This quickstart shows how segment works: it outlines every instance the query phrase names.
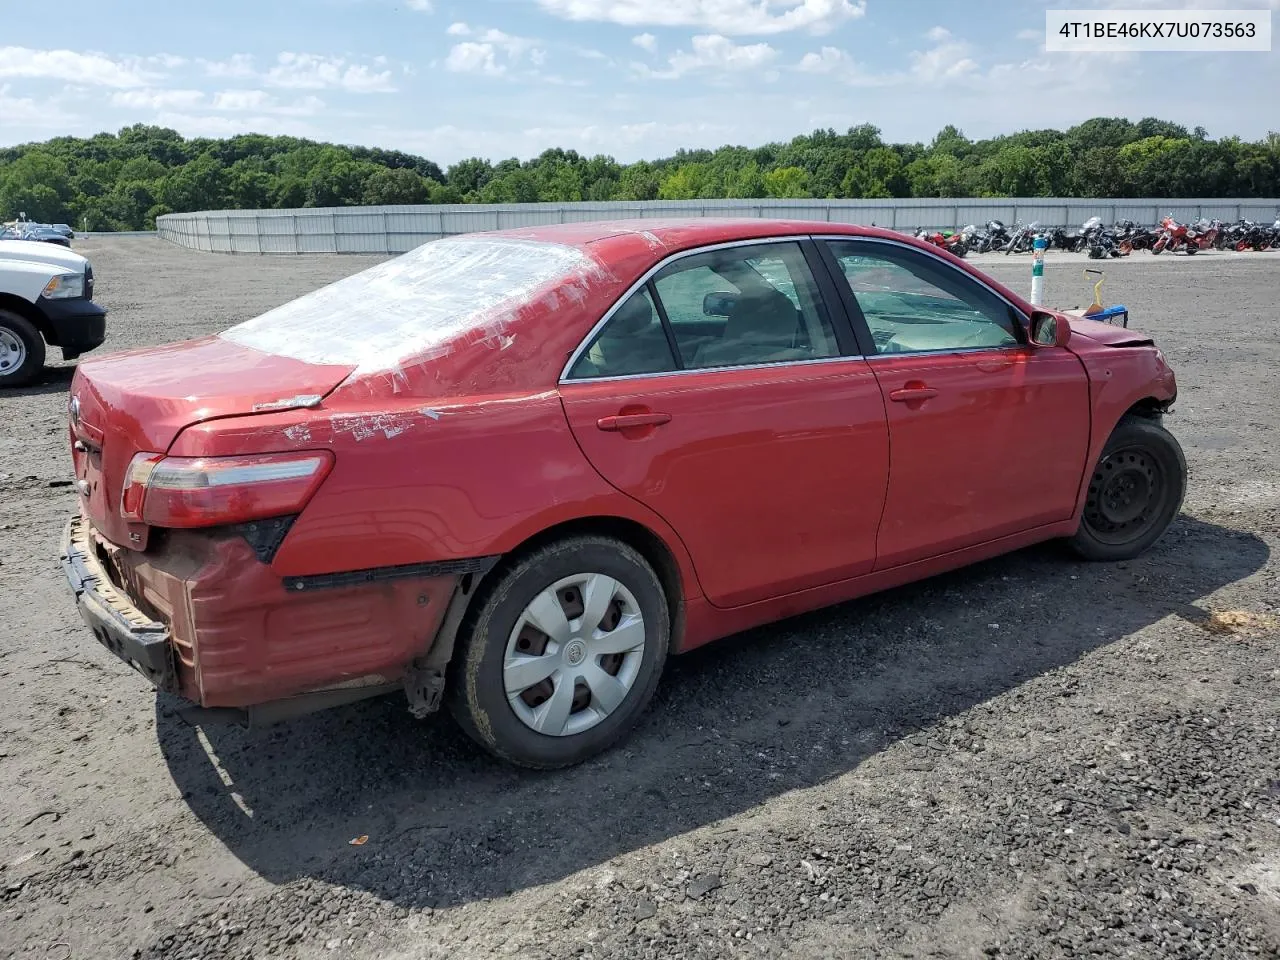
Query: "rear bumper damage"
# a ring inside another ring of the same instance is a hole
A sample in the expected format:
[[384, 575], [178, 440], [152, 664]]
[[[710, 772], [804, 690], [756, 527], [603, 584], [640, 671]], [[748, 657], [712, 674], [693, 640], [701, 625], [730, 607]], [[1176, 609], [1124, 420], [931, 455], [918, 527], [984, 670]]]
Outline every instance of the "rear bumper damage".
[[168, 531], [144, 553], [121, 548], [104, 540], [82, 516], [68, 523], [62, 539], [62, 564], [81, 615], [101, 644], [158, 688], [190, 700], [197, 719], [261, 724], [405, 688], [414, 707], [421, 706], [424, 676], [439, 672], [432, 666], [442, 652], [442, 624], [458, 607], [457, 598], [472, 591], [474, 576], [492, 565], [491, 559], [307, 578], [301, 583], [278, 577], [243, 537], [229, 532]]

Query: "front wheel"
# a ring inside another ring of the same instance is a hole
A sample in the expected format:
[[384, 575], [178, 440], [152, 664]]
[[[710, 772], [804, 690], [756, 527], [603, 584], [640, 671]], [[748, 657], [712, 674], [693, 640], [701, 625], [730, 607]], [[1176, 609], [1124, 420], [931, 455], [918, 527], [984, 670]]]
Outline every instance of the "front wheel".
[[491, 753], [522, 766], [547, 770], [579, 763], [609, 748], [632, 729], [655, 692], [670, 642], [669, 606], [660, 581], [647, 561], [628, 545], [607, 537], [581, 536], [547, 545], [510, 564], [478, 598], [463, 628], [448, 687], [451, 711], [465, 732]]
[[1141, 417], [1127, 416], [1120, 421], [1107, 443], [1090, 479], [1084, 512], [1079, 529], [1068, 541], [1073, 550], [1085, 559], [1101, 561], [1121, 561], [1137, 557], [1151, 547], [1163, 534], [1179, 511], [1185, 494], [1187, 470], [1183, 452], [1176, 439], [1158, 423]]
[[24, 317], [6, 310], [0, 310], [0, 388], [25, 386], [36, 380], [42, 370], [45, 359], [45, 345], [40, 332]]

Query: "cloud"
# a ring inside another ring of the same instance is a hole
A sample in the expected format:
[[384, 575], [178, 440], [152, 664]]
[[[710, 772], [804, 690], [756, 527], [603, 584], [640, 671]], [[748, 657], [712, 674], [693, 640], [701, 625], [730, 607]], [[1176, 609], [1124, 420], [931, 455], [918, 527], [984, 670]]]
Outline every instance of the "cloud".
[[352, 63], [340, 57], [327, 57], [314, 54], [283, 52], [277, 56], [277, 64], [267, 71], [264, 79], [269, 86], [298, 89], [321, 89], [334, 88], [353, 93], [395, 92], [396, 87], [391, 83], [391, 70], [376, 70], [364, 65]]
[[244, 79], [255, 77], [256, 73], [252, 56], [248, 54], [238, 53], [223, 61], [212, 61], [200, 58], [198, 62], [208, 76], [221, 78]]
[[324, 101], [312, 94], [287, 103], [282, 103], [264, 90], [225, 90], [214, 95], [212, 106], [214, 110], [229, 112], [263, 112], [281, 116], [314, 116], [323, 111], [326, 105]]
[[162, 112], [156, 118], [157, 124], [177, 130], [185, 136], [227, 137], [245, 133], [265, 133], [321, 139], [325, 136], [324, 132], [312, 124], [304, 121], [276, 116], [250, 114], [242, 116], [230, 114], [195, 114]]
[[699, 35], [692, 38], [690, 52], [679, 50], [668, 58], [668, 70], [654, 70], [643, 64], [633, 64], [633, 69], [642, 76], [658, 79], [675, 79], [692, 72], [707, 70], [725, 72], [757, 69], [773, 61], [777, 55], [777, 51], [765, 42], [747, 45], [738, 45], [724, 36], [716, 35]]
[[224, 79], [255, 80], [272, 87], [295, 89], [339, 89], [351, 93], [374, 93], [395, 92], [396, 88], [392, 82], [392, 68], [386, 56], [377, 56], [371, 59], [372, 65], [352, 62], [344, 58], [305, 53], [283, 52], [277, 55], [275, 64], [264, 71], [257, 69], [253, 56], [241, 53], [219, 61], [201, 59], [197, 61], [207, 76]]
[[161, 78], [160, 74], [144, 69], [136, 58], [114, 59], [104, 54], [92, 52], [81, 53], [65, 49], [39, 50], [24, 47], [9, 46], [0, 48], [0, 78], [12, 77], [36, 79], [53, 79], [95, 86], [102, 86], [122, 89], [144, 87]]
[[432, 0], [406, 0], [406, 4], [411, 10], [429, 13], [433, 11], [433, 5]]
[[463, 42], [452, 47], [444, 62], [445, 68], [451, 72], [481, 74], [492, 76], [498, 76], [505, 73], [505, 66], [497, 62], [497, 54], [493, 44], [487, 43]]
[[893, 82], [893, 75], [874, 73], [853, 59], [847, 52], [833, 46], [823, 46], [819, 52], [806, 53], [796, 66], [797, 70], [803, 73], [827, 76], [839, 81], [855, 86], [881, 86]]
[[567, 20], [605, 22], [631, 27], [647, 26], [688, 27], [711, 30], [725, 35], [769, 35], [804, 29], [816, 34], [829, 33], [844, 22], [865, 16], [867, 0], [679, 0], [536, 0], [545, 11]]
[[188, 62], [185, 57], [169, 54], [159, 54], [146, 57], [146, 63], [153, 64], [171, 70], [183, 66]]
[[477, 32], [468, 27], [465, 34], [454, 34], [473, 36], [475, 39], [456, 44], [451, 48], [444, 62], [445, 69], [452, 72], [499, 76], [505, 74], [509, 68], [518, 64], [526, 54], [534, 68], [545, 64], [547, 54], [534, 39], [512, 35], [496, 29], [489, 29]]
[[976, 72], [979, 66], [969, 55], [972, 48], [967, 42], [953, 38], [949, 31], [941, 27], [936, 27], [928, 32], [927, 37], [936, 43], [934, 47], [925, 51], [915, 51], [910, 54], [911, 72], [916, 81], [924, 83], [935, 83], [954, 80]]
[[456, 22], [447, 27], [446, 34], [452, 36], [466, 36], [470, 35], [471, 31], [470, 27], [464, 22]]
[[632, 38], [632, 43], [638, 47], [651, 53], [657, 52], [657, 39], [652, 33], [642, 33]]
[[182, 109], [197, 106], [203, 101], [204, 95], [202, 91], [186, 89], [140, 89], [114, 92], [110, 98], [110, 104], [115, 107], [136, 110]]
[[796, 65], [795, 69], [804, 73], [827, 76], [852, 86], [879, 87], [905, 84], [928, 85], [977, 76], [979, 69], [977, 62], [969, 56], [972, 47], [966, 42], [954, 37], [945, 27], [934, 27], [926, 33], [926, 37], [934, 42], [934, 46], [926, 50], [912, 51], [909, 56], [910, 69], [878, 73], [867, 68], [853, 59], [846, 51], [830, 46], [823, 46], [819, 52], [806, 53]]
[[22, 126], [46, 129], [62, 129], [79, 119], [62, 111], [60, 106], [51, 101], [37, 101], [31, 98], [10, 96], [11, 87], [7, 85], [0, 85], [0, 127], [13, 126]]

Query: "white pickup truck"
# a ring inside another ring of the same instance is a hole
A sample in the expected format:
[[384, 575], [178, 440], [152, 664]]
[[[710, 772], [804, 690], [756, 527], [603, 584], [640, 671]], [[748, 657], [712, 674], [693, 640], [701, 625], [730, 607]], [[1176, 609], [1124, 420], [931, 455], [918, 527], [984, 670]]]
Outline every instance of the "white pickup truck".
[[21, 386], [31, 383], [41, 374], [48, 345], [60, 348], [64, 360], [73, 359], [99, 346], [104, 341], [106, 309], [93, 302], [93, 270], [87, 258], [57, 245], [28, 240], [0, 240], [0, 388]]

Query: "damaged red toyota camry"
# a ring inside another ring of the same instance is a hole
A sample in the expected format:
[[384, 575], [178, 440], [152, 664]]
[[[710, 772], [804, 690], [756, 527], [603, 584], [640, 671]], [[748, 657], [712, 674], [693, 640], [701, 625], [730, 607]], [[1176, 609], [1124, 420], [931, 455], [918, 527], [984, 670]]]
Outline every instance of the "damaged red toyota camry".
[[825, 223], [701, 219], [580, 224], [462, 236], [430, 243], [210, 337], [82, 363], [70, 388], [70, 436], [81, 507], [64, 534], [63, 566], [96, 639], [159, 688], [190, 700], [196, 714], [260, 722], [400, 690], [417, 716], [447, 704], [469, 734], [496, 755], [533, 768], [570, 765], [606, 749], [632, 728], [654, 693], [667, 656], [758, 625], [1059, 537], [1088, 559], [1117, 560], [1137, 556], [1160, 538], [1183, 502], [1186, 471], [1180, 447], [1160, 422], [1177, 395], [1174, 375], [1149, 337], [1118, 327], [1032, 306], [964, 261], [895, 232]]

